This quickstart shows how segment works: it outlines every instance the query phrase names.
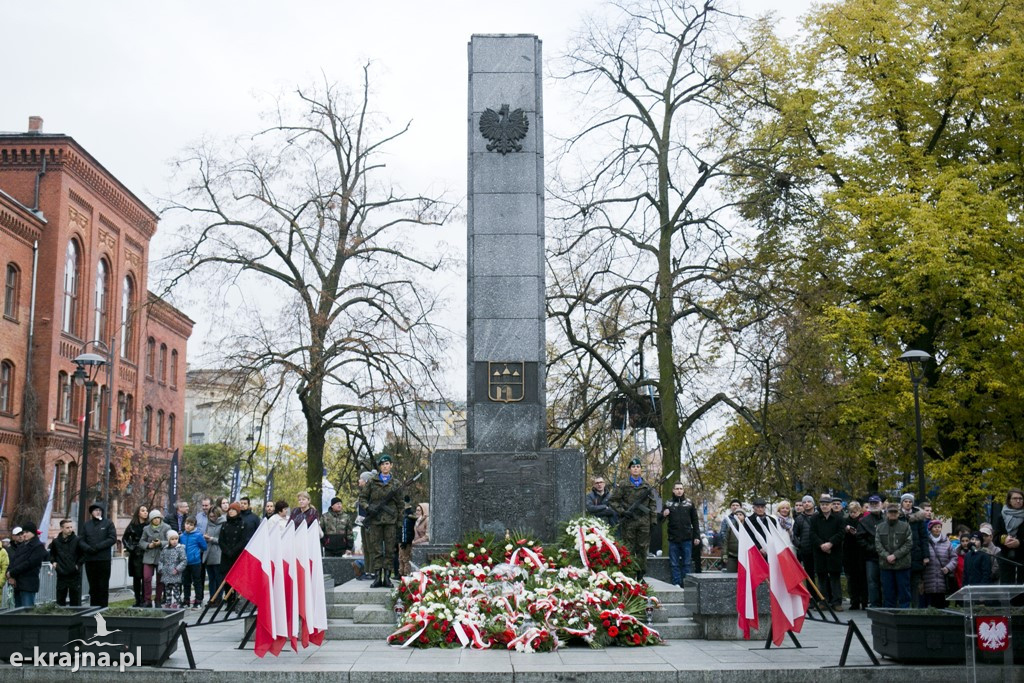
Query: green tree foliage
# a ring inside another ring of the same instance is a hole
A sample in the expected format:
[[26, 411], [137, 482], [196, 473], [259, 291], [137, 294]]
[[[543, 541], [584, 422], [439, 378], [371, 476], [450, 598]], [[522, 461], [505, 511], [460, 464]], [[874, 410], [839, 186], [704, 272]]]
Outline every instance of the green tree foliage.
[[1024, 186], [1021, 132], [1024, 128], [1024, 42], [1020, 40], [1024, 3], [923, 0], [849, 0], [820, 7], [807, 16], [804, 40], [783, 45], [763, 22], [754, 29], [768, 44], [733, 95], [760, 102], [758, 126], [726, 124], [744, 131], [739, 140], [762, 151], [761, 173], [738, 176], [731, 189], [746, 198], [744, 217], [759, 229], [749, 249], [760, 276], [732, 299], [733, 313], [749, 333], [746, 353], [760, 398], [759, 433], [737, 422], [710, 451], [717, 481], [756, 488], [759, 472], [770, 473], [769, 486], [783, 493], [801, 483], [813, 487], [836, 486], [859, 492], [872, 487], [916, 489], [908, 474], [914, 471], [913, 396], [907, 368], [896, 359], [907, 348], [923, 349], [936, 360], [926, 365], [922, 393], [927, 473], [945, 512], [971, 516], [986, 491], [1000, 498], [1007, 487], [1024, 479], [1021, 426], [1024, 370], [1020, 354], [1024, 287], [1024, 238], [1020, 223]]
[[205, 496], [215, 498], [228, 495], [234, 466], [239, 461], [240, 455], [238, 451], [224, 444], [186, 444], [183, 448], [179, 487], [181, 499], [194, 503]]

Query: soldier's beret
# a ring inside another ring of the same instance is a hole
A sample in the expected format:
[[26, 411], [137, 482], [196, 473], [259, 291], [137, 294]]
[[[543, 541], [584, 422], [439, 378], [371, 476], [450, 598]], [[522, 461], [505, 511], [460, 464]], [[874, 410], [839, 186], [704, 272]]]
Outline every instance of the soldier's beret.
[[642, 461], [638, 458], [632, 458], [629, 464], [630, 467], [638, 465], [642, 465]]
[[386, 462], [392, 462], [391, 457], [386, 453], [380, 455], [377, 460], [378, 466]]

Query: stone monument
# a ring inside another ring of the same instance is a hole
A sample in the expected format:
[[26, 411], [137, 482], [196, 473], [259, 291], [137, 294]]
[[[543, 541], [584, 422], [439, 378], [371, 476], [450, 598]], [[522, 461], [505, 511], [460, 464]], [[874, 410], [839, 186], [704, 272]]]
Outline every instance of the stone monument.
[[438, 450], [431, 456], [431, 545], [450, 545], [474, 528], [501, 534], [508, 530], [525, 530], [551, 541], [558, 535], [557, 523], [584, 511], [585, 465], [579, 450], [547, 449], [545, 379], [545, 288], [543, 142], [541, 41], [534, 35], [474, 35], [469, 43], [468, 196], [467, 447], [466, 451]]

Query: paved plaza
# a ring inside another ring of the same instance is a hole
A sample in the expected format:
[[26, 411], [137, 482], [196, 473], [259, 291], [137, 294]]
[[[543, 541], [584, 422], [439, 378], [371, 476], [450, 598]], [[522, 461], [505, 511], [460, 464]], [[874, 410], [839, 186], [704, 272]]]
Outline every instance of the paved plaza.
[[[885, 660], [875, 668], [855, 638], [845, 668], [838, 667], [847, 627], [807, 621], [799, 638], [803, 647], [796, 650], [788, 640], [783, 648], [764, 649], [763, 641], [712, 641], [693, 639], [671, 640], [657, 647], [591, 649], [583, 647], [563, 648], [555, 652], [527, 654], [504, 650], [414, 649], [387, 645], [383, 640], [325, 640], [324, 645], [294, 652], [286, 648], [279, 657], [256, 657], [250, 642], [243, 651], [237, 648], [243, 634], [243, 621], [189, 628], [189, 636], [198, 669], [189, 671], [185, 649], [180, 646], [162, 668], [142, 667], [120, 673], [103, 670], [83, 670], [72, 674], [65, 670], [0, 665], [0, 681], [109, 681], [128, 676], [137, 681], [203, 681], [260, 683], [276, 681], [381, 681], [414, 682], [602, 681], [658, 683], [698, 681], [714, 682], [737, 681], [755, 671], [758, 683], [800, 683], [878, 681], [900, 681], [904, 683], [966, 682], [966, 666], [904, 666]], [[999, 666], [979, 669], [978, 681], [1024, 681], [1024, 667], [1018, 667], [1009, 678]], [[853, 619], [870, 643], [870, 623], [863, 611], [840, 613], [842, 621]], [[337, 591], [370, 591], [365, 582], [351, 581]], [[191, 612], [188, 621], [195, 621], [199, 612]]]

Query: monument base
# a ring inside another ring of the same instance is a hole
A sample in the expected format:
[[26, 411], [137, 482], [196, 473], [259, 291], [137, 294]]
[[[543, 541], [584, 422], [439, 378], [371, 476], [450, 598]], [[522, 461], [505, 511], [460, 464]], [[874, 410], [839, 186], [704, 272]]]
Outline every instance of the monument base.
[[431, 544], [445, 546], [458, 542], [469, 530], [480, 530], [500, 535], [508, 531], [520, 531], [533, 534], [545, 542], [551, 542], [561, 535], [560, 523], [583, 513], [585, 498], [585, 461], [582, 453], [575, 449], [546, 449], [532, 452], [496, 452], [440, 450], [432, 454], [430, 505]]

